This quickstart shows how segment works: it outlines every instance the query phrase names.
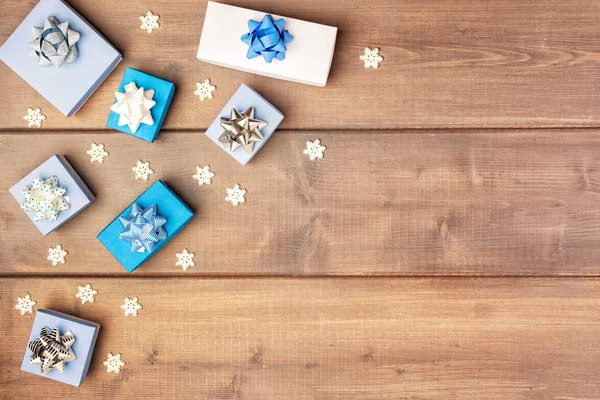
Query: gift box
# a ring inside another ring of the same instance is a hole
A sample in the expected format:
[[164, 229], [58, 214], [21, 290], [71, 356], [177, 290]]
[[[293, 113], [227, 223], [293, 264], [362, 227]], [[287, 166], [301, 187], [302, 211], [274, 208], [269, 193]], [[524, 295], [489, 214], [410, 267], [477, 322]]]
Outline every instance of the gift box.
[[[174, 84], [128, 67], [123, 76], [117, 93], [117, 97], [109, 115], [106, 126], [152, 143], [158, 135], [167, 113], [175, 90]], [[142, 113], [136, 111], [142, 109]]]
[[274, 16], [267, 17], [266, 13], [208, 1], [208, 3], [197, 56], [198, 59], [209, 63], [266, 76], [317, 86], [325, 86], [329, 73], [335, 46], [337, 28], [286, 17]]
[[[206, 131], [206, 135], [235, 159], [243, 165], [247, 164], [272, 135], [285, 116], [255, 91], [243, 83], [222, 109]], [[245, 111], [253, 109], [253, 116], [249, 118], [248, 127], [244, 128], [245, 120]]]
[[141, 195], [103, 230], [97, 237], [100, 241], [124, 267], [128, 272], [132, 272], [161, 249], [165, 245], [177, 235], [193, 217], [193, 213], [183, 201], [162, 181], [157, 181]]
[[41, 0], [0, 48], [0, 59], [67, 117], [75, 114], [122, 59], [122, 55], [91, 25], [65, 2], [60, 0]]
[[[49, 218], [48, 206], [41, 205], [35, 209], [45, 214], [42, 219], [36, 218], [36, 213], [31, 207], [29, 211], [24, 211], [41, 233], [45, 236], [65, 223], [87, 207], [94, 201], [95, 197], [64, 156], [55, 154], [10, 188], [9, 191], [19, 204], [27, 203], [33, 200], [37, 196], [28, 197], [23, 191], [33, 184], [37, 178], [46, 182], [53, 177], [58, 178], [55, 187], [65, 189], [63, 197], [68, 198], [68, 209], [59, 211], [55, 220], [51, 221]], [[43, 201], [47, 201], [51, 197], [46, 196], [43, 191], [37, 194], [43, 196]], [[41, 191], [42, 187], [38, 188]]]
[[[51, 310], [39, 309], [36, 314], [25, 353], [20, 370], [75, 386], [80, 386], [87, 375], [94, 348], [100, 327], [99, 324]], [[65, 356], [51, 356], [43, 351], [47, 348], [55, 351], [59, 348], [59, 353]], [[59, 340], [57, 341], [56, 333], [58, 329]], [[41, 335], [43, 340], [39, 341]]]

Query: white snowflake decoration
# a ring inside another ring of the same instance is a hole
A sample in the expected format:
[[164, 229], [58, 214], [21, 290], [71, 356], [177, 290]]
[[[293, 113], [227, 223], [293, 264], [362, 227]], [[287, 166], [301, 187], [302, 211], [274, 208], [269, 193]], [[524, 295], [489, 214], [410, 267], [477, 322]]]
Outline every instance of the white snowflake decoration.
[[52, 264], [54, 266], [58, 265], [59, 263], [64, 264], [66, 260], [65, 259], [68, 253], [67, 251], [63, 249], [61, 245], [60, 244], [55, 247], [51, 248], [48, 249], [48, 256], [47, 258]]
[[136, 316], [138, 315], [138, 311], [142, 309], [142, 305], [138, 303], [138, 297], [137, 297], [130, 298], [125, 298], [125, 302], [121, 305], [121, 309], [124, 311], [124, 315], [126, 316], [131, 315]]
[[103, 163], [104, 159], [110, 154], [105, 150], [105, 146], [104, 144], [100, 144], [92, 143], [90, 149], [86, 152], [90, 157], [90, 162], [94, 162]]
[[176, 253], [177, 263], [176, 261], [176, 266], [180, 267], [184, 270], [182, 271], [187, 271], [188, 268], [196, 266], [195, 265], [194, 259], [195, 255], [193, 252], [190, 252], [186, 249], [185, 249], [181, 252]]
[[232, 206], [236, 206], [240, 203], [245, 203], [245, 198], [246, 190], [240, 188], [239, 184], [237, 184], [232, 188], [228, 188], [226, 189], [227, 193], [227, 197], [226, 195], [225, 201], [231, 202], [234, 205]]
[[200, 186], [205, 185], [203, 184], [209, 185], [211, 184], [211, 180], [214, 176], [215, 174], [211, 171], [209, 166], [202, 167], [198, 166], [196, 168], [196, 174], [193, 175], [193, 178], [197, 181]]
[[103, 364], [106, 368], [108, 374], [109, 373], [113, 372], [118, 374], [123, 366], [125, 366], [125, 362], [123, 362], [121, 358], [121, 354], [116, 354], [108, 353], [107, 358], [103, 363]]
[[149, 11], [144, 15], [139, 17], [140, 21], [141, 21], [140, 28], [147, 31], [148, 33], [152, 33], [154, 30], [159, 28], [159, 15], [155, 15], [151, 12], [153, 11]]
[[80, 299], [82, 304], [85, 304], [86, 302], [93, 303], [95, 300], [95, 296], [98, 292], [90, 286], [92, 285], [88, 283], [89, 284], [87, 284], [83, 286], [78, 286], [78, 292], [75, 296]]
[[46, 116], [42, 114], [40, 108], [33, 109], [28, 107], [27, 112], [27, 116], [26, 114], [23, 118], [28, 122], [28, 127], [32, 127], [41, 128], [42, 123], [46, 118]]
[[383, 60], [383, 57], [379, 53], [379, 49], [377, 48], [370, 49], [369, 47], [366, 47], [363, 54], [359, 57], [364, 63], [364, 68], [372, 68], [377, 69], [379, 65]]
[[313, 141], [307, 141], [306, 148], [303, 152], [306, 155], [313, 161], [317, 159], [323, 159], [324, 151], [326, 150], [326, 146], [321, 145], [320, 139], [317, 139]]
[[213, 92], [215, 91], [216, 87], [211, 84], [209, 79], [207, 79], [202, 82], [197, 82], [196, 85], [196, 89], [194, 92], [195, 95], [199, 96], [200, 100], [203, 101], [207, 98], [212, 100], [213, 96]]
[[148, 181], [150, 175], [154, 174], [154, 170], [150, 168], [150, 163], [139, 160], [138, 160], [136, 164], [132, 169], [132, 170], [135, 174], [135, 179], [137, 180], [141, 180]]
[[24, 297], [18, 297], [17, 302], [18, 300], [18, 304], [14, 307], [18, 310], [19, 310], [21, 315], [25, 315], [27, 313], [33, 313], [33, 308], [37, 303], [37, 302], [31, 299], [30, 294], [28, 294]]

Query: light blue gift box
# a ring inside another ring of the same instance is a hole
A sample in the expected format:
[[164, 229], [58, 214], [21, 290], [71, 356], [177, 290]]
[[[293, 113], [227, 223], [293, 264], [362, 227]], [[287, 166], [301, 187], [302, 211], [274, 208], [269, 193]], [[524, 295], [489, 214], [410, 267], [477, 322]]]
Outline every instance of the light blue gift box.
[[[207, 136], [220, 147], [243, 165], [247, 164], [265, 144], [275, 131], [284, 117], [282, 113], [255, 91], [243, 83], [226, 104], [211, 124], [206, 132]], [[229, 118], [231, 113], [231, 109], [234, 108], [240, 113], [253, 106], [255, 110], [255, 119], [261, 120], [267, 122], [267, 126], [260, 131], [263, 137], [263, 140], [254, 144], [253, 152], [248, 153], [241, 147], [232, 152], [219, 141], [219, 137], [223, 134], [224, 130], [220, 125], [221, 117]]]
[[100, 241], [124, 267], [128, 272], [132, 272], [161, 249], [165, 245], [176, 236], [179, 232], [190, 221], [194, 214], [182, 200], [163, 182], [159, 180], [138, 197], [134, 202], [144, 209], [156, 203], [157, 205], [157, 214], [166, 218], [167, 222], [163, 227], [167, 233], [167, 237], [155, 243], [152, 252], [135, 252], [131, 251], [129, 241], [121, 240], [119, 236], [123, 229], [118, 217], [130, 215], [131, 205], [115, 218], [97, 237]]
[[138, 88], [144, 87], [144, 91], [152, 89], [155, 91], [153, 99], [156, 103], [150, 110], [154, 123], [154, 125], [140, 124], [135, 133], [132, 132], [128, 125], [118, 126], [120, 115], [111, 110], [106, 125], [108, 127], [150, 142], [154, 141], [158, 135], [167, 113], [174, 94], [175, 86], [174, 84], [165, 80], [157, 78], [129, 67], [127, 67], [120, 84], [118, 91], [125, 92], [125, 85], [134, 82]]
[[[76, 113], [79, 109], [122, 59], [122, 55], [91, 25], [65, 2], [60, 0], [41, 0], [0, 48], [0, 59], [19, 75], [40, 94], [66, 116], [70, 116]], [[29, 56], [29, 44], [35, 37], [31, 28], [44, 26], [44, 22], [48, 16], [53, 16], [61, 22], [69, 21], [69, 28], [80, 33], [80, 41], [76, 44], [79, 55], [73, 63], [66, 63], [58, 68], [51, 65], [43, 67], [37, 65], [37, 57]]]
[[36, 313], [28, 343], [38, 339], [40, 332], [43, 327], [47, 327], [51, 330], [57, 327], [61, 336], [69, 331], [75, 336], [75, 341], [71, 348], [76, 356], [76, 360], [65, 363], [64, 371], [62, 373], [55, 369], [46, 374], [42, 374], [40, 365], [30, 363], [32, 354], [31, 350], [27, 347], [22, 361], [21, 370], [27, 372], [74, 386], [80, 386], [87, 375], [98, 333], [100, 328], [99, 324], [51, 310], [39, 309]]
[[34, 221], [34, 212], [19, 211], [26, 214], [44, 236], [50, 233], [65, 223], [87, 207], [94, 201], [95, 197], [64, 156], [55, 154], [10, 188], [9, 191], [19, 204], [23, 203], [26, 199], [20, 192], [28, 185], [30, 185], [35, 177], [39, 177], [44, 180], [54, 175], [58, 177], [58, 186], [66, 189], [65, 196], [70, 196], [70, 206], [68, 210], [59, 212], [58, 217], [55, 222], [51, 222], [46, 219], [39, 221]]

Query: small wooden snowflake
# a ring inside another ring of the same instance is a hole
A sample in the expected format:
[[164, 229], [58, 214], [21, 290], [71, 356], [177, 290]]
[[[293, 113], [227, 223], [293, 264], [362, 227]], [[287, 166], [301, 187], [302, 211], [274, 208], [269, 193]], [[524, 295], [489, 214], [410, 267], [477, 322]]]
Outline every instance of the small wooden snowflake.
[[202, 167], [198, 166], [196, 168], [196, 172], [193, 176], [193, 178], [197, 181], [200, 186], [205, 185], [203, 184], [210, 185], [211, 181], [215, 174], [211, 171], [209, 166]]
[[48, 249], [48, 256], [47, 258], [52, 264], [54, 266], [58, 265], [59, 263], [63, 264], [66, 262], [65, 257], [67, 256], [68, 252], [62, 248], [60, 244], [55, 247], [51, 248]]
[[86, 302], [93, 303], [95, 300], [95, 295], [97, 294], [97, 290], [93, 289], [89, 283], [83, 286], [78, 286], [78, 292], [75, 297], [80, 299], [82, 304], [85, 304]]
[[121, 360], [121, 354], [116, 354], [108, 353], [107, 358], [102, 364], [106, 367], [107, 373], [120, 373], [121, 368], [125, 366], [125, 362]]
[[31, 314], [32, 312], [33, 314], [33, 308], [37, 303], [37, 302], [31, 299], [30, 294], [28, 294], [24, 297], [18, 297], [17, 301], [17, 305], [14, 307], [19, 311], [21, 315], [25, 315], [27, 313]]
[[90, 162], [94, 162], [103, 163], [104, 159], [110, 154], [105, 150], [105, 146], [104, 144], [100, 144], [92, 143], [90, 149], [86, 152], [90, 157]]
[[150, 175], [154, 174], [154, 170], [150, 168], [150, 162], [138, 160], [132, 170], [135, 174], [135, 179], [137, 180], [141, 180], [148, 181]]
[[144, 15], [139, 17], [140, 22], [141, 20], [140, 28], [147, 31], [148, 33], [152, 33], [154, 30], [159, 28], [159, 15], [156, 15], [151, 12], [153, 11], [149, 11]]
[[320, 139], [317, 139], [313, 141], [307, 141], [306, 148], [303, 152], [306, 155], [313, 161], [317, 159], [323, 159], [324, 153], [326, 146], [321, 145]]
[[216, 87], [211, 84], [209, 79], [207, 79], [202, 82], [197, 82], [196, 85], [196, 89], [194, 92], [195, 95], [199, 96], [200, 100], [203, 101], [208, 98], [208, 99], [212, 99], [213, 97], [213, 93], [216, 89]]
[[182, 271], [187, 271], [188, 268], [196, 266], [195, 265], [194, 259], [195, 255], [193, 252], [190, 252], [186, 249], [185, 249], [181, 252], [176, 253], [177, 263], [176, 261], [176, 266], [180, 267], [184, 270]]
[[23, 117], [28, 123], [28, 127], [32, 127], [41, 128], [42, 124], [42, 123], [46, 118], [46, 116], [42, 114], [40, 108], [34, 108], [36, 109], [28, 108], [27, 110], [27, 114]]
[[226, 189], [227, 193], [227, 197], [226, 195], [225, 201], [230, 202], [235, 206], [236, 206], [241, 203], [245, 203], [245, 198], [246, 190], [240, 188], [239, 184], [237, 184], [232, 188], [228, 188]]
[[359, 57], [364, 63], [364, 68], [370, 68], [377, 69], [379, 65], [383, 60], [383, 57], [379, 53], [379, 48], [372, 48], [366, 47], [363, 54]]
[[125, 298], [124, 302], [125, 303], [121, 305], [121, 309], [124, 311], [124, 315], [127, 316], [131, 315], [136, 316], [138, 315], [138, 311], [142, 309], [142, 305], [138, 303], [138, 297], [134, 297], [132, 298]]

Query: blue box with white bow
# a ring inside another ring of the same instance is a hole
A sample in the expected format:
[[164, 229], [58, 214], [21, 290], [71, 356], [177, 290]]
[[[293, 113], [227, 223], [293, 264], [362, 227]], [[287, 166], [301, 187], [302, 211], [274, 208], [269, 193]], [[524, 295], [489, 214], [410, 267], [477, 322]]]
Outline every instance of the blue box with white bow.
[[29, 218], [43, 235], [47, 235], [68, 221], [89, 206], [96, 198], [64, 156], [55, 154], [10, 188], [9, 191], [20, 205], [22, 210]]
[[122, 79], [118, 90], [115, 94], [116, 98], [109, 115], [106, 126], [152, 143], [158, 135], [167, 113], [175, 91], [175, 84], [131, 68], [127, 67]]
[[87, 375], [99, 330], [100, 324], [51, 310], [39, 309], [36, 313], [25, 354], [22, 361], [21, 370], [30, 373], [74, 386], [80, 386]]
[[132, 272], [156, 253], [179, 233], [191, 219], [194, 214], [184, 202], [162, 181], [157, 181], [141, 195], [103, 230], [96, 236], [100, 241], [112, 254], [128, 272]]
[[41, 0], [0, 48], [0, 59], [62, 113], [68, 117], [76, 113], [79, 109], [102, 83], [122, 59], [122, 55], [87, 21], [63, 0]]

